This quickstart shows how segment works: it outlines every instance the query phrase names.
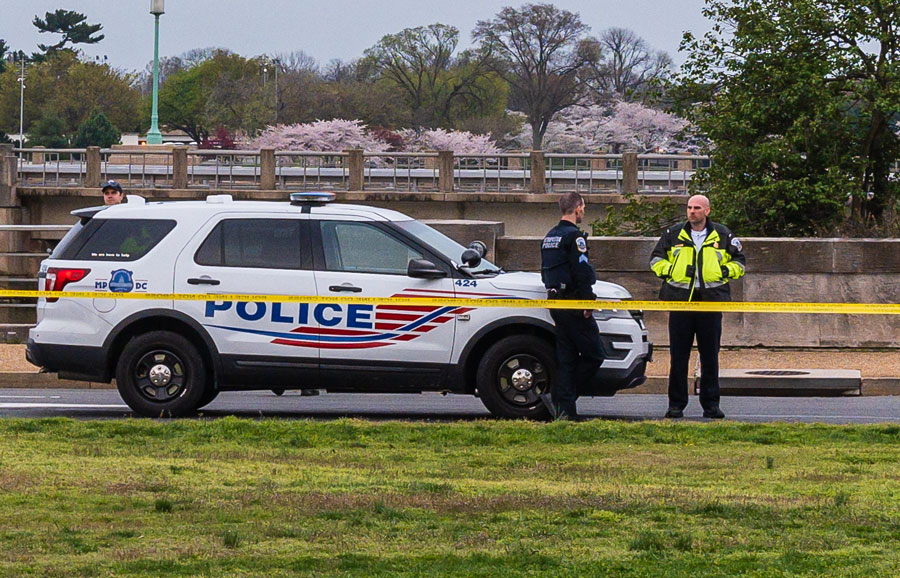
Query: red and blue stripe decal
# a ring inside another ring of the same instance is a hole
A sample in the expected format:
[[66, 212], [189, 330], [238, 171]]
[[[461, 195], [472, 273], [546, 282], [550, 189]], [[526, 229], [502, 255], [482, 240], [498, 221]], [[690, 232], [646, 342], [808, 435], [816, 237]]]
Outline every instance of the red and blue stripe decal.
[[[212, 327], [245, 333], [268, 336], [273, 338], [270, 344], [338, 350], [379, 348], [412, 341], [450, 321], [456, 315], [468, 313], [475, 308], [469, 307], [415, 306], [380, 304], [375, 306], [372, 329], [360, 329], [299, 326], [288, 332], [270, 331], [245, 327], [210, 325]], [[449, 291], [407, 289], [391, 297], [446, 297], [450, 298], [469, 297], [475, 300], [483, 298], [492, 299], [516, 299], [515, 296], [480, 293], [456, 293]]]

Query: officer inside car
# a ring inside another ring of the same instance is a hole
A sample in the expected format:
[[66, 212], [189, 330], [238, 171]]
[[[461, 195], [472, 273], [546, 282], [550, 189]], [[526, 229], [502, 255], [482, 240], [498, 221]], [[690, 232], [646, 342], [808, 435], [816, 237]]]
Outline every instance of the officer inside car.
[[[597, 299], [592, 288], [597, 279], [588, 257], [587, 236], [578, 226], [584, 220], [585, 204], [583, 197], [577, 193], [566, 193], [559, 198], [559, 205], [562, 216], [558, 224], [547, 233], [542, 242], [542, 279], [550, 299], [591, 300]], [[598, 327], [593, 318], [593, 310], [550, 309], [550, 313], [556, 325], [556, 348], [558, 369], [549, 400], [543, 396], [554, 418], [561, 420], [577, 419], [576, 401], [577, 397], [577, 384], [590, 380], [602, 363], [603, 359]]]
[[117, 181], [113, 180], [109, 180], [103, 184], [101, 189], [104, 199], [104, 205], [114, 205], [121, 204], [124, 200], [124, 196], [123, 189]]

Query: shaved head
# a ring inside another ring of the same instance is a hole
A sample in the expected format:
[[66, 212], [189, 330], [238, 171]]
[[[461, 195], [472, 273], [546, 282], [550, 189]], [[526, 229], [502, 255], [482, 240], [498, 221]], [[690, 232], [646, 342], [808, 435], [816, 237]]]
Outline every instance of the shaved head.
[[709, 199], [703, 195], [694, 195], [688, 200], [687, 207], [687, 215], [688, 221], [693, 229], [698, 231], [706, 227], [707, 216], [710, 212], [710, 206]]
[[688, 205], [699, 205], [707, 209], [711, 206], [708, 198], [703, 195], [694, 195], [688, 200]]

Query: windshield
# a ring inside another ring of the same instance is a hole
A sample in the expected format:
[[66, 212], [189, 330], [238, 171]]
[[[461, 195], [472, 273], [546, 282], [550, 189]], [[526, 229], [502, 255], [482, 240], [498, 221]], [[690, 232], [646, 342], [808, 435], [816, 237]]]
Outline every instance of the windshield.
[[[461, 255], [466, 249], [462, 245], [426, 224], [414, 220], [394, 222], [393, 224], [422, 241], [436, 251], [457, 264], [461, 263]], [[475, 269], [466, 269], [471, 275], [486, 275], [499, 274], [501, 269], [483, 258]]]

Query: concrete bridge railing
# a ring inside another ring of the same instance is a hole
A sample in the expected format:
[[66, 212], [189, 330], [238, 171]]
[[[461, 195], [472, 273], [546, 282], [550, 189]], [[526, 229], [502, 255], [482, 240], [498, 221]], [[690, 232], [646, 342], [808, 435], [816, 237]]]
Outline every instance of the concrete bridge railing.
[[710, 163], [706, 156], [625, 153], [621, 154], [565, 155], [542, 152], [456, 155], [450, 151], [405, 153], [352, 150], [325, 152], [280, 151], [265, 149], [248, 151], [198, 150], [182, 146], [71, 149], [14, 149], [17, 159], [16, 178], [21, 186], [95, 187], [109, 178], [118, 180], [127, 188], [272, 191], [320, 189], [342, 191], [467, 192], [522, 192], [535, 194], [571, 191], [587, 193], [685, 193], [695, 170]]

